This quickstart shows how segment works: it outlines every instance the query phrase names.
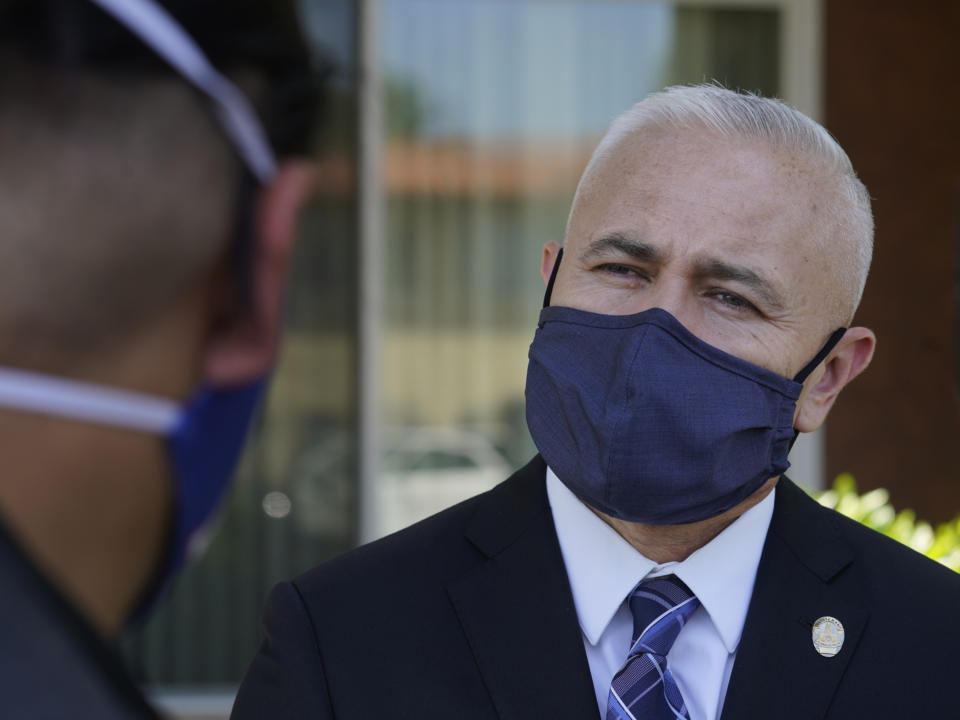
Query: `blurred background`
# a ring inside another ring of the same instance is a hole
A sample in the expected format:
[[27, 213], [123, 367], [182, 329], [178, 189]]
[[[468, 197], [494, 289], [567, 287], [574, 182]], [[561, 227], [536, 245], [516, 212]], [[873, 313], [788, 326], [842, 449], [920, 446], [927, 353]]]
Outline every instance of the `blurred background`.
[[391, 532], [499, 482], [536, 452], [525, 428], [523, 402], [526, 356], [542, 300], [539, 258], [543, 243], [561, 239], [575, 185], [593, 147], [611, 119], [649, 92], [670, 84], [709, 81], [783, 98], [825, 124], [839, 139], [874, 197], [878, 230], [875, 263], [858, 322], [876, 329], [880, 344], [874, 366], [843, 395], [824, 432], [797, 445], [791, 476], [815, 488], [840, 471], [852, 472], [862, 488], [887, 487], [896, 506], [912, 506], [929, 521], [944, 520], [960, 511], [958, 305], [960, 157], [956, 36], [960, 28], [960, 4], [943, 0], [303, 0], [303, 16], [313, 43], [339, 64], [323, 130], [323, 189], [304, 216], [288, 311], [288, 335], [281, 365], [209, 554], [185, 574], [151, 623], [125, 640], [125, 650], [136, 675], [169, 712], [184, 718], [225, 717], [244, 669], [257, 648], [258, 616], [270, 587], [360, 543]]

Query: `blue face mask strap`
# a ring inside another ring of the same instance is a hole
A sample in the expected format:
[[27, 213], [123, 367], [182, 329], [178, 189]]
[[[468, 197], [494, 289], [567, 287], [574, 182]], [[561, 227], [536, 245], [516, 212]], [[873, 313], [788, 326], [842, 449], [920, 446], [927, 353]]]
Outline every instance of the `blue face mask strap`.
[[558, 252], [558, 254], [547, 285], [543, 301], [543, 308], [549, 307], [553, 289], [563, 255], [563, 248], [561, 247]]
[[[227, 389], [202, 386], [184, 409], [177, 408], [177, 425], [165, 430], [174, 470], [176, 492], [180, 494], [171, 508], [172, 515], [164, 548], [152, 577], [136, 606], [134, 617], [142, 619], [161, 593], [190, 550], [204, 534], [202, 528], [217, 505], [234, 468], [266, 380], [262, 378], [243, 386]], [[239, 88], [217, 70], [191, 36], [157, 0], [89, 0], [140, 39], [188, 82], [207, 96], [225, 135], [230, 139], [245, 168], [240, 180], [235, 233], [236, 272], [238, 281], [237, 311], [248, 311], [251, 300], [251, 267], [254, 197], [258, 187], [269, 183], [276, 175], [277, 163], [266, 133], [252, 105]]]
[[[826, 358], [845, 334], [847, 328], [841, 327], [834, 331], [821, 349], [808, 364], [803, 367], [793, 378], [795, 382], [803, 383], [809, 376]], [[799, 430], [794, 429], [794, 435], [790, 442], [791, 451], [799, 436]]]
[[834, 331], [821, 349], [810, 362], [801, 369], [793, 378], [797, 383], [803, 383], [816, 368], [829, 354], [836, 346], [846, 332], [847, 328], [841, 327]]
[[236, 287], [235, 312], [239, 314], [249, 310], [252, 302], [252, 287], [253, 219], [254, 199], [258, 186], [268, 183], [276, 174], [276, 161], [264, 128], [250, 102], [236, 86], [216, 69], [193, 39], [167, 10], [153, 0], [89, 0], [123, 25], [172, 68], [208, 98], [223, 131], [233, 144], [245, 168], [239, 180], [234, 249]]
[[193, 39], [164, 8], [153, 0], [89, 0], [124, 26], [185, 79], [210, 99], [220, 125], [251, 173], [262, 184], [268, 183], [276, 174], [276, 161], [265, 132], [250, 102], [238, 88], [215, 68]]

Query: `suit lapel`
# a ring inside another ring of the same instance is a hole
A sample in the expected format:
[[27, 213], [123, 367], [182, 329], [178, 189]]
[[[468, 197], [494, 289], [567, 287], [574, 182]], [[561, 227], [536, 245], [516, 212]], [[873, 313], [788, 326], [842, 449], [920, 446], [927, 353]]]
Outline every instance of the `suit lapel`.
[[[840, 534], [832, 514], [815, 503], [785, 477], [778, 485], [774, 514], [759, 566], [755, 587], [724, 704], [722, 720], [774, 716], [780, 720], [824, 718], [845, 668], [854, 654], [869, 614], [860, 601], [863, 592], [857, 577], [853, 552]], [[812, 644], [812, 624], [823, 615], [839, 619], [846, 633], [841, 651], [833, 658], [822, 657]]]
[[539, 457], [490, 494], [474, 518], [466, 536], [484, 554], [486, 561], [449, 584], [447, 589], [500, 718], [560, 717], [597, 718], [598, 710], [577, 617], [545, 490], [545, 465]]

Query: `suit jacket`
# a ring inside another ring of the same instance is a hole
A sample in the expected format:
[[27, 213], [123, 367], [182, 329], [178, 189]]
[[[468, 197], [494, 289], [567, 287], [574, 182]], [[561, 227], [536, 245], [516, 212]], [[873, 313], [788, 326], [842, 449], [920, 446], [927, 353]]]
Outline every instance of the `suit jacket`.
[[6, 720], [104, 720], [159, 719], [148, 705], [113, 652], [69, 603], [31, 563], [15, 542], [0, 524], [0, 716]]
[[[234, 707], [233, 720], [268, 718], [336, 718], [340, 720], [391, 718], [466, 720], [551, 718], [596, 719], [598, 712], [578, 621], [546, 494], [544, 462], [538, 457], [498, 487], [396, 534], [356, 550], [273, 589], [263, 617], [263, 642], [243, 681]], [[774, 718], [782, 720], [960, 717], [960, 575], [816, 503], [784, 477], [778, 485], [774, 513], [758, 570], [755, 588], [722, 712], [723, 720]], [[836, 657], [822, 657], [812, 645], [812, 624], [827, 614], [842, 621], [846, 640]]]

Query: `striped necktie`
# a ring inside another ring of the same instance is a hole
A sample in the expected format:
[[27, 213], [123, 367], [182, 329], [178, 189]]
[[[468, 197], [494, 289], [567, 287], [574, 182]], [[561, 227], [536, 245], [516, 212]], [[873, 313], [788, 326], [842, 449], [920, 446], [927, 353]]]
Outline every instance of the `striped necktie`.
[[633, 643], [624, 666], [614, 677], [609, 693], [605, 720], [689, 720], [689, 714], [676, 682], [667, 666], [666, 656], [683, 626], [700, 603], [687, 586], [673, 575], [642, 581], [632, 592], [628, 600], [634, 621]]

